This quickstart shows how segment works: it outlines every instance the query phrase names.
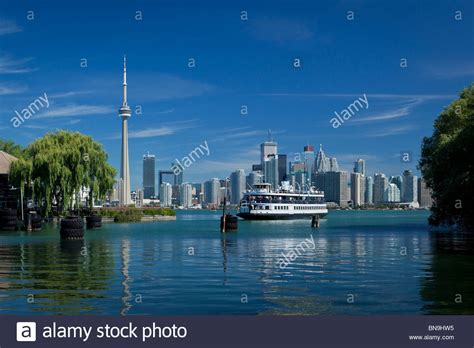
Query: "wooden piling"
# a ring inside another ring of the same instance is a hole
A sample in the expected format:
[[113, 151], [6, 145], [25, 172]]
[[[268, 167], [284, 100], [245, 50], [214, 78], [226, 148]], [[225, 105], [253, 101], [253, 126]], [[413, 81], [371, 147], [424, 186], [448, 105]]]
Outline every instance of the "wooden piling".
[[312, 216], [311, 227], [314, 228], [319, 228], [320, 226], [320, 222], [319, 215], [314, 215], [316, 216]]

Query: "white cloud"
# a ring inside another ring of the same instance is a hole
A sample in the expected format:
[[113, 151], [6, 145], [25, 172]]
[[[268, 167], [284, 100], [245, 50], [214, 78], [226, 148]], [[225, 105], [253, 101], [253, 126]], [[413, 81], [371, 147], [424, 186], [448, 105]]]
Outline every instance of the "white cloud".
[[22, 93], [26, 91], [28, 87], [24, 86], [14, 86], [0, 85], [0, 95], [6, 95]]
[[112, 114], [116, 111], [115, 108], [110, 107], [106, 106], [94, 105], [84, 105], [70, 104], [72, 105], [58, 106], [50, 106], [45, 112], [41, 112], [38, 116], [35, 116], [36, 119], [49, 118], [63, 117], [82, 116], [102, 114]]
[[129, 134], [129, 138], [145, 138], [162, 136], [175, 134], [178, 129], [170, 127], [164, 126], [156, 128], [148, 128], [144, 130], [131, 132]]
[[10, 20], [0, 19], [0, 35], [4, 35], [11, 34], [19, 32], [23, 31], [22, 30], [16, 23], [15, 21]]
[[[149, 128], [142, 130], [129, 132], [129, 138], [148, 138], [164, 136], [171, 135], [175, 134], [182, 130], [187, 129], [194, 127], [195, 118], [190, 120], [187, 120], [174, 122], [166, 124], [160, 127], [153, 128]], [[117, 139], [121, 138], [121, 134], [118, 134], [112, 137], [113, 139]]]
[[370, 137], [383, 137], [396, 135], [408, 133], [410, 131], [416, 129], [416, 127], [412, 125], [405, 125], [407, 126], [394, 127], [390, 127], [376, 131], [372, 133], [369, 133], [365, 136]]
[[36, 70], [32, 68], [30, 68], [25, 66], [26, 63], [30, 62], [33, 58], [16, 59], [16, 60], [8, 56], [5, 56], [5, 55], [0, 57], [0, 74], [15, 74], [28, 73]]
[[176, 110], [173, 108], [169, 109], [168, 109], [161, 111], [156, 112], [155, 114], [167, 114], [172, 113]]
[[89, 94], [93, 92], [91, 91], [71, 91], [67, 92], [62, 92], [54, 94], [49, 95], [50, 98], [53, 99], [64, 98], [76, 96], [80, 95]]
[[365, 122], [381, 121], [399, 118], [408, 115], [413, 105], [408, 105], [403, 107], [392, 110], [385, 111], [376, 115], [359, 118], [354, 117], [354, 118], [350, 121], [354, 123]]

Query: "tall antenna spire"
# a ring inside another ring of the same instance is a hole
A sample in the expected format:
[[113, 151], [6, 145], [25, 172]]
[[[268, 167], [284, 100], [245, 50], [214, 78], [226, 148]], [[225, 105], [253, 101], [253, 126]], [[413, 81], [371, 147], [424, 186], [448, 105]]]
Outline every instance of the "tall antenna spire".
[[123, 76], [123, 105], [126, 106], [127, 104], [127, 90], [126, 73], [126, 55], [124, 55], [124, 59]]
[[273, 142], [272, 133], [270, 128], [268, 131], [268, 140], [269, 142]]

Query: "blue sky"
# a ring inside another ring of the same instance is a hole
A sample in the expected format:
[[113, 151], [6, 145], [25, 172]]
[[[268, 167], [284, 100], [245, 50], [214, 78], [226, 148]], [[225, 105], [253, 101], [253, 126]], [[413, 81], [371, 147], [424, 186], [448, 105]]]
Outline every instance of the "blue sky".
[[[0, 0], [0, 137], [25, 145], [53, 129], [69, 129], [90, 135], [103, 144], [114, 167], [119, 168], [121, 122], [117, 115], [121, 100], [122, 58], [125, 53], [128, 59], [129, 103], [133, 110], [139, 104], [144, 112], [130, 118], [130, 163], [133, 189], [142, 183], [142, 155], [149, 151], [157, 156], [157, 169], [168, 169], [170, 161], [184, 156], [200, 144], [208, 142], [211, 154], [200, 159], [184, 172], [184, 180], [195, 182], [225, 176], [239, 167], [249, 171], [251, 164], [259, 162], [259, 144], [267, 138], [267, 129], [272, 128], [280, 153], [287, 153], [289, 160], [306, 144], [323, 145], [327, 155], [337, 157], [341, 168], [351, 171], [354, 159], [366, 158], [369, 175], [377, 171], [396, 176], [404, 169], [415, 169], [422, 137], [431, 134], [433, 120], [474, 78], [474, 14], [472, 1], [417, 2], [409, 1], [287, 1], [229, 4], [192, 1], [139, 1], [129, 2], [85, 1], [72, 5], [57, 1], [10, 1]], [[16, 110], [20, 111], [45, 92], [49, 96], [50, 106], [39, 111], [16, 129], [10, 121]], [[331, 127], [331, 118], [365, 93], [370, 107], [359, 111], [337, 129]], [[415, 155], [412, 164], [401, 164], [400, 151], [410, 151]], [[248, 115], [240, 114], [242, 104], [248, 107]], [[195, 59], [196, 67], [188, 68], [189, 58]], [[296, 58], [301, 60], [301, 68], [295, 68], [293, 64]], [[241, 11], [247, 11], [248, 21], [241, 20]], [[27, 20], [28, 11], [34, 11], [34, 20]], [[348, 11], [354, 11], [354, 20], [347, 20]], [[135, 20], [137, 10], [142, 12], [142, 20]], [[456, 11], [461, 11], [462, 20], [455, 20]], [[407, 60], [407, 68], [400, 67], [402, 58]], [[81, 59], [87, 59], [87, 67], [80, 67]]]

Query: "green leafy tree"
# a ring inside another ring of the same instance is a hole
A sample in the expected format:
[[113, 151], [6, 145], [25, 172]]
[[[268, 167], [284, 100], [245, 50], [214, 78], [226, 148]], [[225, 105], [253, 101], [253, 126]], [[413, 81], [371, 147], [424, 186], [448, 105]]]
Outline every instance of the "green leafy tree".
[[419, 166], [427, 185], [432, 191], [434, 201], [429, 222], [434, 225], [449, 224], [447, 225], [457, 224], [469, 228], [473, 227], [474, 208], [472, 196], [474, 190], [474, 84], [462, 91], [460, 98], [451, 103], [439, 116], [435, 121], [432, 137], [424, 137], [422, 145], [422, 151]]
[[89, 198], [91, 207], [93, 200], [102, 198], [112, 189], [116, 170], [107, 163], [108, 157], [100, 144], [96, 142], [90, 137], [77, 132], [61, 131], [50, 133], [30, 144], [24, 151], [24, 158], [13, 163], [11, 169], [11, 175], [13, 183], [25, 189], [44, 209], [44, 214], [48, 216], [52, 209], [53, 201], [57, 205], [59, 212], [63, 212], [67, 208], [71, 209], [78, 192], [82, 189], [87, 188], [91, 190]]
[[19, 145], [15, 143], [12, 141], [7, 141], [0, 139], [0, 150], [5, 152], [13, 156], [18, 158], [22, 158], [23, 156], [23, 148]]

